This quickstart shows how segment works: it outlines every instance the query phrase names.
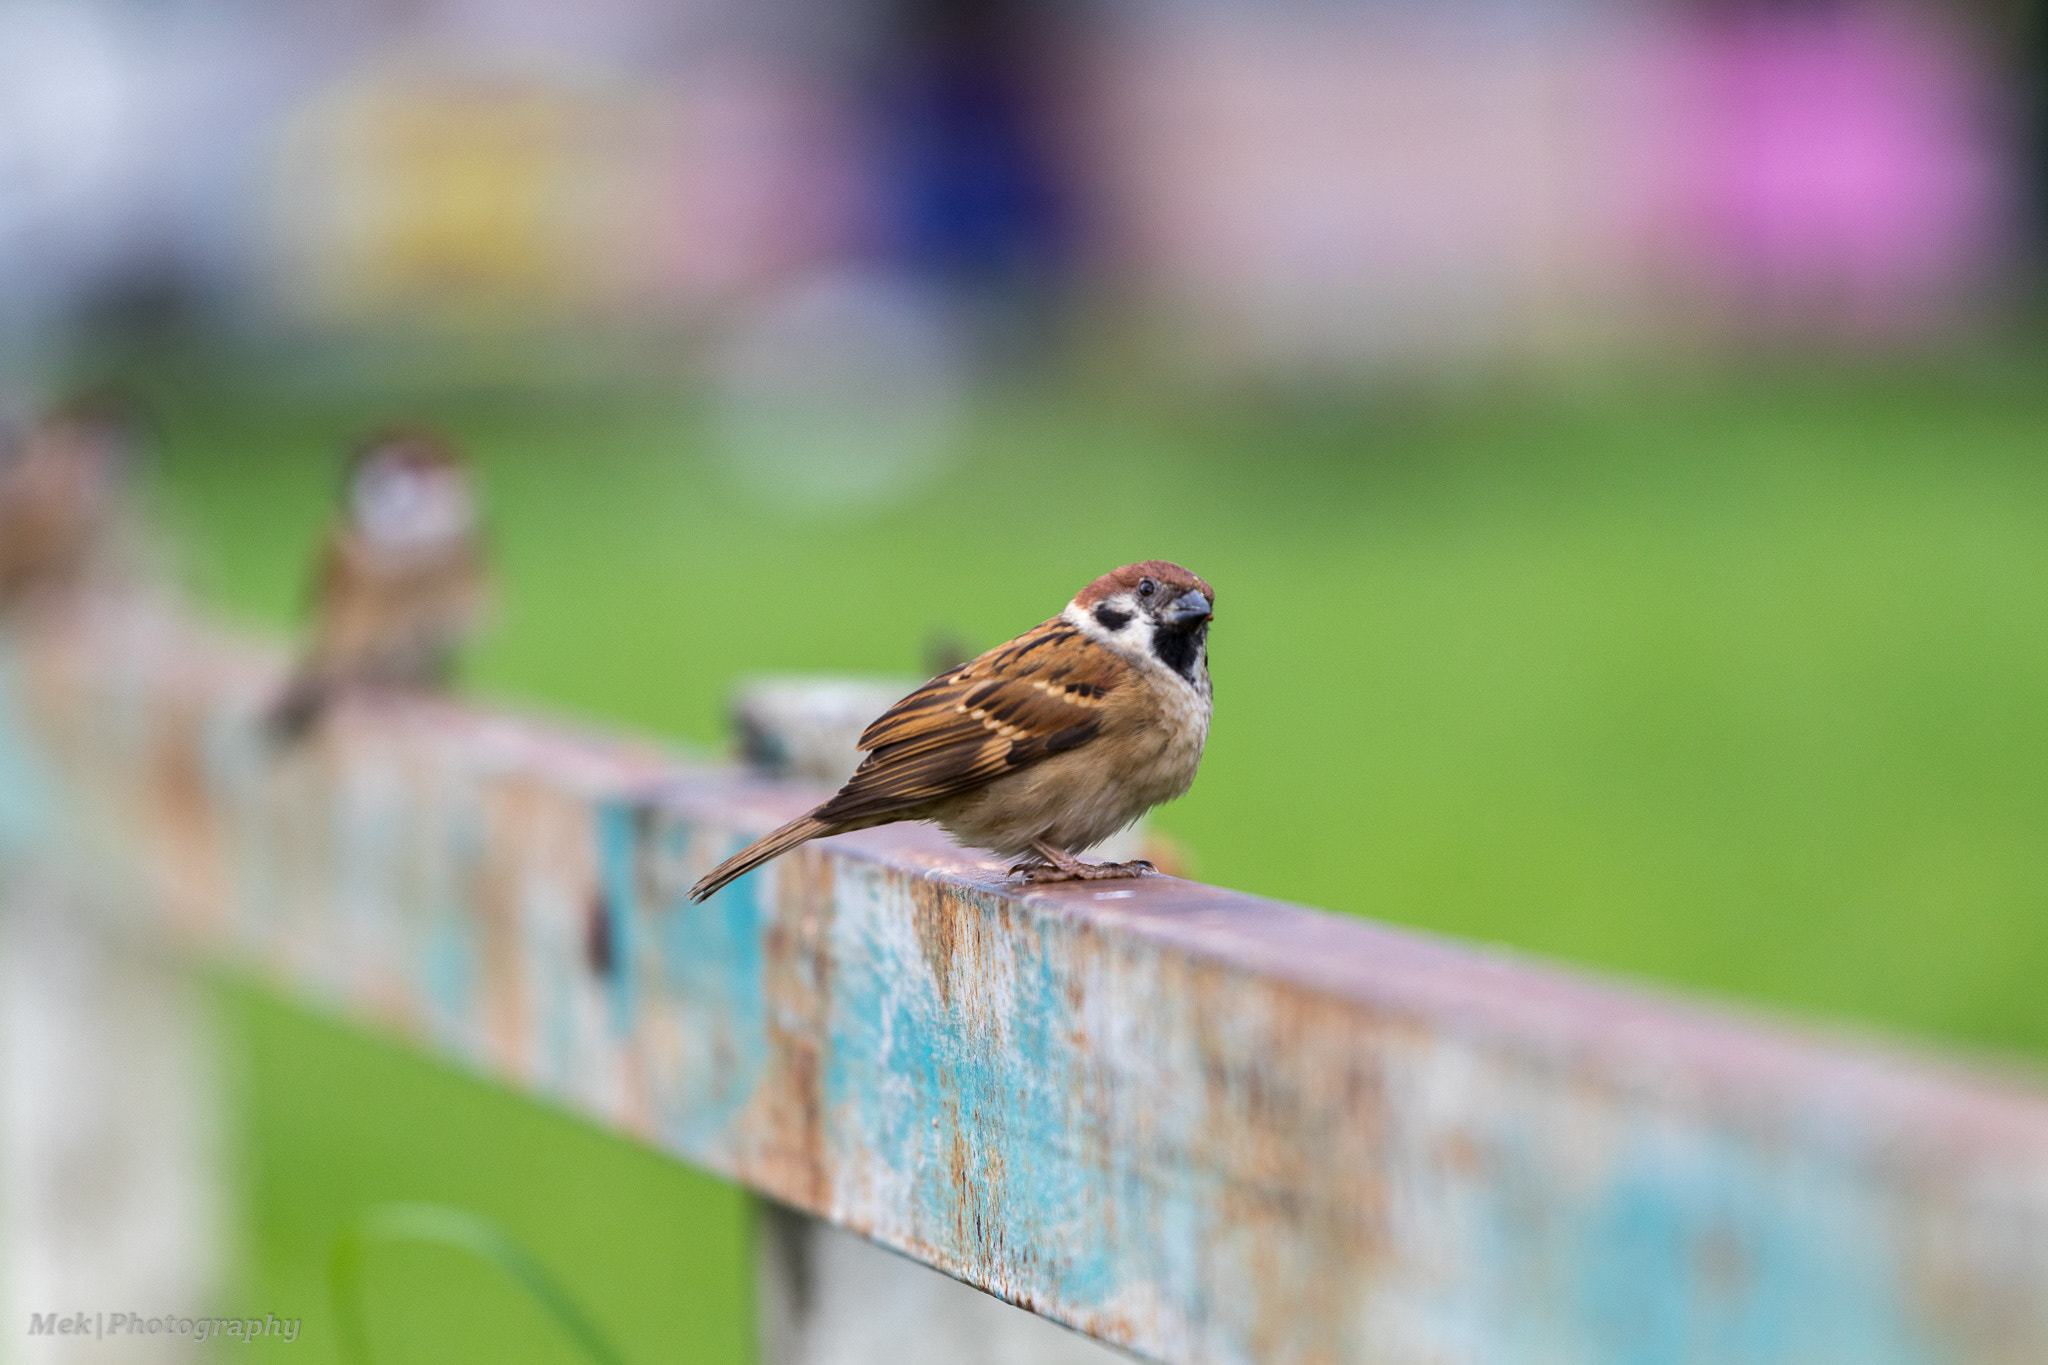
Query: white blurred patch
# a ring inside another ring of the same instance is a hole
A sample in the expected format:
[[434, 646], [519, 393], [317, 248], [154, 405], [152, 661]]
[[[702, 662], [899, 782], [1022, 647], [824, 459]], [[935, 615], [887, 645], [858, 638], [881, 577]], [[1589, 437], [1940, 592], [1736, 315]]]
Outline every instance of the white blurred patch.
[[871, 506], [899, 497], [943, 467], [955, 447], [964, 404], [966, 375], [955, 340], [937, 300], [908, 283], [873, 273], [839, 272], [808, 277], [780, 291], [736, 328], [715, 362], [714, 441], [719, 457], [745, 486], [789, 508], [812, 512]]
[[121, 947], [78, 924], [75, 906], [17, 884], [0, 890], [0, 1098], [0, 1309], [8, 1336], [4, 1358], [29, 1363], [120, 1359], [166, 1365], [205, 1358], [205, 1348], [166, 1336], [123, 1337], [118, 1343], [24, 1335], [31, 1313], [90, 1313], [195, 1316], [213, 1309], [223, 1258], [226, 1204], [220, 1159], [221, 1078], [205, 1016], [188, 977], [162, 962]]
[[22, 341], [61, 307], [81, 281], [95, 277], [118, 251], [127, 223], [133, 168], [126, 153], [134, 136], [131, 71], [116, 28], [106, 15], [88, 7], [34, 3], [0, 6], [0, 333], [0, 340]]
[[367, 539], [380, 548], [404, 551], [446, 546], [468, 534], [475, 521], [474, 505], [464, 476], [447, 469], [425, 469], [400, 461], [376, 461], [366, 466], [354, 482], [351, 496], [353, 516]]
[[124, 142], [128, 131], [127, 82], [117, 38], [106, 17], [86, 8], [40, 4], [6, 8], [0, 42], [0, 198], [15, 223], [45, 215], [53, 221], [94, 206], [109, 193], [123, 165]]
[[1124, 1365], [1133, 1358], [844, 1231], [764, 1201], [757, 1201], [754, 1246], [759, 1358], [765, 1365], [954, 1365], [965, 1360], [985, 1365]]

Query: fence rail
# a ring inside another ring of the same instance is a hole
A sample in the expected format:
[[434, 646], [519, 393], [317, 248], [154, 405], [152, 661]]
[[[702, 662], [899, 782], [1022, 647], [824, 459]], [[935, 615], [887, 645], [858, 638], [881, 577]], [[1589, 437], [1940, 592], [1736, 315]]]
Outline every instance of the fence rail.
[[693, 907], [680, 894], [699, 873], [818, 794], [572, 729], [418, 700], [358, 701], [303, 748], [279, 753], [260, 730], [277, 669], [268, 654], [148, 602], [106, 601], [66, 622], [0, 641], [0, 829], [142, 917], [311, 1001], [546, 1098], [1097, 1339], [1161, 1361], [1632, 1365], [1665, 1362], [2034, 1365], [2048, 1359], [2048, 1096], [1960, 1069], [1826, 1040], [1457, 944], [1174, 879], [1025, 889], [921, 827], [886, 829], [819, 842]]

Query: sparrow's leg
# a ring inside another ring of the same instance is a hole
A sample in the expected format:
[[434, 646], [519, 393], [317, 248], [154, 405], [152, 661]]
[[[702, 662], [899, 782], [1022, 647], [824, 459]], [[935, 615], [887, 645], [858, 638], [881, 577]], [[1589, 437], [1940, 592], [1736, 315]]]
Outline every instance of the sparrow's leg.
[[1019, 876], [1027, 883], [1036, 884], [1075, 880], [1089, 880], [1135, 878], [1157, 870], [1151, 862], [1139, 859], [1124, 863], [1087, 864], [1042, 838], [1034, 838], [1031, 845], [1045, 862], [1041, 864], [1019, 864], [1011, 869], [1011, 874]]

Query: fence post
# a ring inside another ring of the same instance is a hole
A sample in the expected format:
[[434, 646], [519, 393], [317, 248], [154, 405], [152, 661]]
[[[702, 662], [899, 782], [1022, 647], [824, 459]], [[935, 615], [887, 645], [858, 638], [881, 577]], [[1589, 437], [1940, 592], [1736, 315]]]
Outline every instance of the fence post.
[[[107, 930], [81, 906], [18, 872], [0, 879], [0, 1332], [7, 1337], [0, 1358], [36, 1365], [97, 1361], [126, 1348], [155, 1361], [198, 1360], [205, 1349], [170, 1335], [116, 1343], [32, 1333], [35, 1315], [201, 1313], [220, 1283], [228, 1207], [220, 1138], [225, 1099], [217, 1046], [198, 988], [178, 965]], [[141, 1335], [145, 1323], [113, 1324], [122, 1337]]]
[[[768, 1198], [753, 1200], [755, 1301], [761, 1365], [1114, 1365], [1125, 1356], [960, 1282]], [[730, 710], [740, 758], [765, 776], [835, 785], [851, 774], [859, 758], [857, 739], [867, 723], [916, 685], [915, 680], [796, 677], [753, 679], [737, 688]]]

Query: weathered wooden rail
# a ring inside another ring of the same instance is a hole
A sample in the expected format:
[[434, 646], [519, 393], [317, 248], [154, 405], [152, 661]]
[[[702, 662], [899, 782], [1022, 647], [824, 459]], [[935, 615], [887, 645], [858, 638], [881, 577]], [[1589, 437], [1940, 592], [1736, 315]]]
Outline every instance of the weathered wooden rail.
[[206, 952], [228, 956], [303, 997], [638, 1136], [681, 1158], [1097, 1339], [1164, 1362], [1373, 1362], [1377, 1365], [1656, 1365], [1663, 1362], [2036, 1365], [2048, 1360], [2048, 1097], [1987, 1077], [1782, 1029], [1456, 944], [1177, 880], [1019, 890], [993, 865], [919, 828], [875, 830], [814, 845], [696, 907], [680, 891], [730, 850], [816, 795], [610, 739], [446, 705], [396, 701], [354, 704], [304, 750], [276, 753], [258, 731], [276, 669], [268, 656], [152, 606], [108, 601], [35, 635], [0, 639], [0, 802], [21, 838]]

